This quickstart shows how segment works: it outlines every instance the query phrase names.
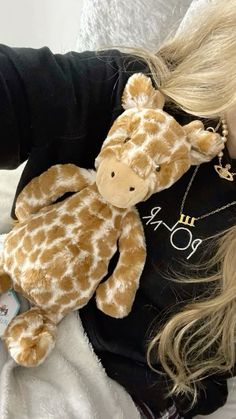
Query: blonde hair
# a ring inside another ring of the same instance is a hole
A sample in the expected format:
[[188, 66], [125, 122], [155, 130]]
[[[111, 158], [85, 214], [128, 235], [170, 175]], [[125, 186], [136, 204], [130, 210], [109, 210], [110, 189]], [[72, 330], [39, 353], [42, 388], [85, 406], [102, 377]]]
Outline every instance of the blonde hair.
[[[151, 342], [148, 351], [148, 359], [151, 366], [151, 355], [155, 354], [156, 360], [161, 363], [165, 371], [172, 380], [173, 386], [169, 393], [173, 395], [192, 395], [192, 406], [197, 398], [197, 389], [205, 377], [217, 373], [229, 372], [235, 364], [236, 314], [236, 225], [217, 236], [218, 249], [208, 261], [198, 268], [205, 273], [199, 277], [189, 277], [176, 273], [176, 281], [193, 282], [212, 282], [211, 296], [193, 301], [185, 306], [179, 313], [174, 315], [162, 328]], [[164, 43], [156, 54], [141, 50], [133, 50], [135, 55], [146, 60], [154, 81], [159, 89], [166, 97], [169, 102], [193, 115], [209, 118], [219, 117], [233, 105], [236, 101], [236, 0], [214, 0], [201, 9], [193, 22], [187, 24], [172, 37]], [[218, 268], [214, 272], [213, 267]]]

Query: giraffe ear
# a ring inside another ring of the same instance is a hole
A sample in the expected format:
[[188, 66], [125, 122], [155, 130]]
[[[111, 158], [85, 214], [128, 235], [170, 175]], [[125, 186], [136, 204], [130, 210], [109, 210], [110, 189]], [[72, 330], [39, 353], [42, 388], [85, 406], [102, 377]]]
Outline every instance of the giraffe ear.
[[136, 107], [136, 108], [140, 109], [158, 108], [162, 109], [164, 107], [165, 99], [163, 95], [157, 90], [152, 86], [152, 82], [150, 78], [141, 73], [136, 73], [129, 78], [124, 90], [122, 98], [122, 105], [124, 109], [128, 109]]
[[187, 136], [187, 140], [191, 146], [190, 155], [191, 153], [191, 165], [197, 165], [212, 160], [219, 152], [223, 150], [224, 147], [224, 143], [221, 136], [217, 133], [208, 131], [204, 129], [204, 126], [202, 122], [198, 120], [194, 120], [188, 124], [183, 127]]

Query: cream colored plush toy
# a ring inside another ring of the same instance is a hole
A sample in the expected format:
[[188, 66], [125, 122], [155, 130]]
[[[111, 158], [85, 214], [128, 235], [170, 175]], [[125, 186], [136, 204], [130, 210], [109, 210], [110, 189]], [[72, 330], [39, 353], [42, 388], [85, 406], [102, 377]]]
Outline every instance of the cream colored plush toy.
[[[83, 169], [71, 164], [57, 164], [31, 181], [19, 195], [16, 204], [16, 214], [18, 222], [6, 237], [0, 270], [0, 288], [2, 293], [11, 287], [28, 299], [34, 305], [29, 311], [15, 317], [6, 329], [4, 340], [12, 356], [18, 364], [25, 366], [36, 366], [43, 362], [55, 344], [57, 325], [66, 314], [84, 306], [96, 292], [97, 307], [111, 317], [122, 318], [130, 312], [145, 261], [145, 241], [142, 225], [135, 204], [148, 198], [152, 194], [169, 187], [175, 182], [193, 165], [211, 160], [225, 146], [219, 134], [205, 131], [202, 122], [194, 121], [186, 126], [180, 126], [174, 118], [162, 110], [164, 103], [164, 96], [152, 87], [151, 79], [141, 74], [134, 74], [129, 79], [124, 91], [122, 100], [125, 111], [115, 121], [109, 132], [95, 163], [97, 171]], [[101, 283], [107, 272], [109, 261], [118, 249], [119, 259], [113, 273], [105, 282]], [[75, 193], [58, 203], [54, 202], [68, 191]]]

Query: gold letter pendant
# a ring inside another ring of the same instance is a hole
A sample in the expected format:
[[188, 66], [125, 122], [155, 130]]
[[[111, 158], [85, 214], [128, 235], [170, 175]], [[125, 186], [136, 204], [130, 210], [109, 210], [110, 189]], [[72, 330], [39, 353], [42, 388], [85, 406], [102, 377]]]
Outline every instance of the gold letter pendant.
[[181, 213], [180, 218], [178, 222], [183, 224], [195, 227], [194, 223], [196, 219], [195, 217], [191, 217], [187, 215], [187, 216], [183, 214], [182, 215]]

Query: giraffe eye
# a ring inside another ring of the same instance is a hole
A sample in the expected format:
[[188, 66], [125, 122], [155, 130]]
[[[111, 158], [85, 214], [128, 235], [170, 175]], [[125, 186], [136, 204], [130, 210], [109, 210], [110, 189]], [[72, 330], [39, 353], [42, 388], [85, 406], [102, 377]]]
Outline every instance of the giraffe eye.
[[158, 173], [161, 169], [161, 166], [159, 165], [157, 165], [155, 169]]
[[134, 191], [136, 189], [134, 187], [130, 187], [129, 189], [130, 191]]
[[115, 176], [115, 172], [113, 170], [111, 173], [111, 177], [114, 177]]
[[129, 142], [127, 141], [131, 140], [131, 137], [126, 137], [124, 141], [124, 143]]

